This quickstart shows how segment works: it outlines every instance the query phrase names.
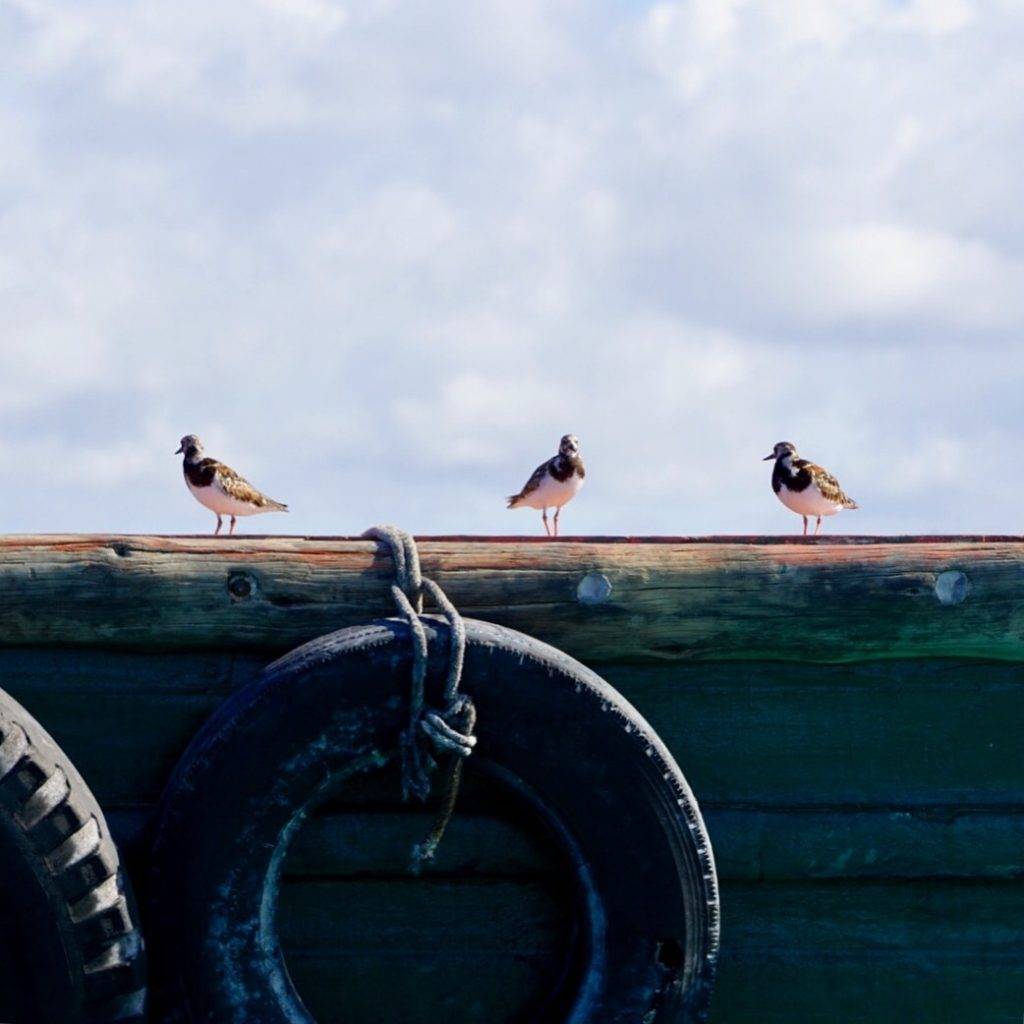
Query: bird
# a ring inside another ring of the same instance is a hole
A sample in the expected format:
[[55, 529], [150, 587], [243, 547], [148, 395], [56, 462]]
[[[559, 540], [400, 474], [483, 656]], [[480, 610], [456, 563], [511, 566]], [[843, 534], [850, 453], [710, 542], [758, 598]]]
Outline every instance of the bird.
[[[507, 508], [512, 509], [524, 507], [542, 510], [542, 518], [546, 534], [550, 537], [559, 535], [559, 517], [562, 507], [574, 497], [583, 485], [585, 477], [585, 469], [580, 453], [580, 442], [574, 434], [566, 434], [561, 438], [558, 454], [537, 467], [519, 493], [508, 497]], [[554, 507], [553, 528], [549, 526], [548, 507]]]
[[815, 536], [819, 534], [822, 517], [834, 515], [843, 509], [858, 509], [859, 505], [844, 493], [835, 477], [822, 467], [797, 456], [796, 446], [790, 442], [778, 442], [764, 461], [774, 460], [775, 464], [772, 473], [772, 489], [786, 507], [803, 517], [803, 535], [808, 534], [808, 516], [817, 517]]
[[287, 505], [271, 499], [259, 491], [235, 471], [223, 463], [203, 455], [203, 444], [196, 435], [189, 434], [181, 438], [180, 445], [174, 454], [183, 454], [183, 470], [186, 484], [198, 502], [216, 514], [217, 520], [214, 536], [221, 532], [223, 515], [230, 516], [229, 535], [233, 534], [237, 517], [272, 512], [288, 512]]

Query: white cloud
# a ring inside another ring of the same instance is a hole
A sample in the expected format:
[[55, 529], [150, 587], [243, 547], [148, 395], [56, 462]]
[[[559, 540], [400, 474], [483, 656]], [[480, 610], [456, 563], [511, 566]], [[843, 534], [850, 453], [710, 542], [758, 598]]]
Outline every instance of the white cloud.
[[1017, 326], [1024, 320], [1024, 264], [1003, 258], [982, 242], [954, 238], [942, 233], [909, 229], [901, 225], [867, 223], [840, 230], [822, 240], [811, 282], [820, 287], [819, 298], [823, 297], [828, 314], [866, 317], [896, 315], [927, 324], [936, 321], [956, 324], [964, 327]]
[[316, 117], [312, 91], [302, 83], [305, 72], [315, 73], [329, 57], [332, 42], [349, 21], [346, 8], [323, 0], [262, 0], [258, 3], [225, 2], [212, 5], [193, 0], [173, 4], [152, 2], [129, 6], [113, 2], [79, 5], [50, 0], [13, 0], [31, 28], [27, 51], [17, 54], [16, 65], [39, 77], [95, 75], [107, 100], [128, 106], [160, 109], [195, 117], [214, 117], [247, 131], [306, 122]]
[[693, 99], [707, 86], [714, 75], [737, 58], [736, 33], [739, 21], [738, 15], [747, 0], [694, 0], [685, 3], [663, 2], [655, 4], [647, 13], [641, 24], [639, 36], [643, 52], [654, 69], [674, 86], [685, 99]]

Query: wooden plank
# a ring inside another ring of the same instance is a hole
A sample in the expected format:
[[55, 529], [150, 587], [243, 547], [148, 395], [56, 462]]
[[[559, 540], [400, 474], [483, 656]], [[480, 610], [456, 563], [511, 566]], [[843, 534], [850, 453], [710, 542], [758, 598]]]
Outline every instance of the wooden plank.
[[0, 685], [40, 720], [75, 763], [104, 807], [155, 803], [177, 761], [198, 729], [224, 698], [254, 677], [267, 664], [267, 656], [223, 651], [132, 652], [88, 647], [0, 647]]
[[[1024, 892], [1016, 883], [848, 883], [730, 884], [723, 887], [723, 951], [713, 1019], [722, 1022], [871, 1022], [993, 1022], [1018, 1019], [1024, 999]], [[452, 1019], [508, 1021], [515, 1002], [543, 983], [544, 960], [558, 955], [537, 945], [556, 933], [562, 919], [542, 891], [505, 883], [468, 886], [426, 881], [407, 884], [358, 882], [285, 885], [282, 928], [288, 960], [303, 995], [322, 1020], [359, 1024], [397, 1019], [409, 1024], [434, 1020], [441, 1005]], [[463, 998], [442, 1004], [443, 993], [455, 992]], [[515, 974], [512, 963], [528, 964], [531, 970]], [[488, 1019], [473, 1010], [485, 1005]]]
[[299, 879], [283, 884], [277, 921], [284, 949], [294, 954], [303, 951], [360, 959], [381, 954], [432, 958], [442, 949], [447, 955], [464, 959], [517, 957], [544, 960], [556, 949], [566, 913], [556, 890], [537, 881], [503, 880], [448, 881], [391, 878], [376, 880], [357, 879], [346, 881]]
[[[287, 875], [300, 878], [411, 878], [410, 852], [414, 843], [422, 842], [434, 822], [432, 813], [408, 807], [399, 811], [379, 811], [356, 809], [310, 818], [296, 837], [287, 859]], [[484, 815], [465, 812], [461, 807], [446, 834], [435, 861], [420, 868], [422, 876], [533, 880], [551, 870], [552, 855], [536, 832], [498, 815]], [[153, 812], [153, 807], [114, 807], [106, 814], [114, 839], [141, 863], [145, 860], [146, 829]]]
[[1024, 999], [1024, 892], [1017, 883], [914, 883], [904, 884], [860, 883], [748, 885], [734, 882], [723, 887], [723, 950], [712, 1020], [724, 1024], [758, 1021], [773, 1024], [898, 1024], [907, 1020], [927, 1024], [1019, 1022]]
[[770, 662], [681, 664], [670, 667], [599, 666], [602, 675], [639, 708], [675, 756], [703, 803], [769, 805], [929, 806], [935, 804], [982, 806], [1024, 804], [1024, 760], [1020, 756], [1020, 736], [1024, 734], [1024, 670], [1017, 664], [923, 659], [823, 666]]
[[[807, 879], [1019, 879], [1024, 876], [1024, 809], [993, 811], [940, 808], [854, 810], [838, 808], [779, 810], [712, 808], [704, 808], [720, 878], [748, 881], [781, 881]], [[407, 809], [397, 811], [351, 808], [314, 817], [302, 828], [288, 857], [288, 873], [302, 877], [400, 877], [409, 873], [409, 849], [422, 839], [433, 821], [429, 812]], [[551, 868], [551, 855], [534, 831], [497, 815], [482, 814], [461, 804], [434, 862], [421, 870], [425, 876], [535, 878]], [[140, 864], [145, 861], [146, 828], [153, 807], [112, 807], [106, 813], [114, 837]]]
[[704, 808], [720, 878], [741, 880], [860, 879], [1021, 879], [1024, 875], [1024, 808], [1001, 810], [972, 810], [947, 807], [855, 810], [839, 808], [754, 810], [710, 807]]
[[732, 912], [724, 915], [723, 960], [764, 958], [784, 963], [842, 959], [864, 962], [897, 957], [923, 966], [973, 962], [1015, 962], [1024, 970], [1020, 955], [1024, 936], [1024, 888], [1014, 882], [880, 882], [874, 881], [749, 883], [734, 881], [723, 887], [723, 905], [731, 905]]
[[[703, 802], [760, 806], [827, 805], [912, 807], [922, 805], [987, 806], [1024, 805], [1024, 763], [1016, 752], [1024, 703], [1011, 693], [952, 691], [941, 694], [919, 694], [917, 701], [901, 700], [899, 715], [885, 716], [888, 701], [866, 694], [792, 691], [744, 703], [739, 698], [693, 690], [667, 718], [654, 704], [645, 708]], [[157, 799], [178, 757], [219, 700], [213, 696], [121, 695], [100, 699], [80, 694], [38, 694], [26, 704], [56, 737], [105, 804], [144, 803]], [[481, 752], [484, 756], [487, 725], [480, 723]]]
[[[763, 662], [678, 664], [673, 666], [596, 666], [651, 720], [680, 761], [704, 807], [721, 873], [728, 878], [1018, 876], [1024, 803], [1024, 764], [1017, 754], [1024, 714], [1020, 668], [1012, 663], [919, 660], [824, 666]], [[134, 854], [139, 829], [185, 745], [217, 703], [261, 668], [264, 657], [218, 652], [149, 653], [92, 649], [0, 648], [0, 681], [47, 725], [88, 779]], [[398, 816], [390, 825], [383, 803], [394, 802], [398, 784], [385, 780], [353, 817], [315, 825], [324, 856], [303, 871], [330, 873], [332, 858], [353, 858], [354, 870], [398, 871], [410, 832], [423, 825], [423, 818]], [[486, 820], [487, 798], [475, 800], [472, 772], [446, 849], [447, 871], [510, 874], [533, 871], [530, 838], [501, 822]]]
[[1018, 965], [1005, 962], [994, 963], [946, 964], [941, 969], [914, 963], [832, 961], [788, 964], [756, 959], [725, 964], [721, 969], [710, 1019], [711, 1024], [907, 1024], [1020, 1024], [1024, 992], [1024, 974]]
[[[1021, 878], [1024, 874], [1024, 808], [1014, 812], [953, 811], [947, 808], [891, 811], [798, 810], [765, 811], [710, 808], [705, 815], [714, 846], [719, 877], [746, 880], [953, 878]], [[354, 811], [327, 814], [311, 820], [299, 835], [287, 866], [291, 873], [318, 876], [399, 876], [408, 871], [408, 851], [430, 826], [430, 815], [422, 812]], [[457, 814], [430, 873], [441, 875], [534, 877], [550, 869], [551, 855], [520, 823], [477, 812]]]
[[531, 1012], [531, 1003], [546, 990], [537, 958], [496, 960], [478, 956], [467, 960], [453, 958], [446, 950], [431, 962], [405, 956], [399, 950], [380, 956], [350, 959], [340, 971], [334, 956], [303, 952], [288, 954], [288, 972], [312, 1017], [320, 1024], [432, 1024], [443, 1020], [458, 1024], [511, 1024], [538, 1019]]
[[15, 689], [11, 691], [45, 726], [79, 770], [104, 808], [121, 804], [155, 803], [188, 743], [221, 700], [217, 695], [110, 694], [103, 697], [80, 693], [40, 692], [27, 699]]
[[[1024, 618], [1019, 601], [1024, 545], [1019, 539], [750, 539], [632, 541], [567, 538], [557, 541], [478, 539], [426, 539], [420, 545], [425, 571], [438, 580], [465, 614], [499, 622], [533, 634], [585, 660], [783, 659], [844, 662], [884, 657], [955, 656], [1024, 660]], [[132, 536], [63, 536], [0, 539], [0, 644], [73, 644], [182, 649], [212, 647], [278, 651], [339, 627], [389, 613], [390, 561], [365, 540], [299, 538], [199, 538]], [[578, 586], [586, 574], [602, 574], [611, 586], [605, 601], [587, 604], [578, 599]]]
[[[777, 662], [711, 662], [662, 665], [595, 665], [649, 720], [675, 755], [702, 803], [732, 806], [962, 807], [1024, 806], [1024, 761], [1019, 756], [1019, 738], [1024, 732], [1024, 672], [1016, 663], [925, 659], [824, 666]], [[150, 803], [157, 798], [175, 761], [200, 725], [224, 697], [253, 676], [264, 657], [221, 652], [151, 653], [89, 649], [0, 648], [0, 683], [40, 719], [65, 748], [105, 805]]]
[[139, 650], [127, 651], [88, 646], [74, 647], [0, 647], [0, 686], [28, 703], [39, 696], [77, 694], [99, 700], [124, 696], [210, 696], [220, 700], [253, 678], [269, 661], [265, 654], [215, 650], [166, 652]]
[[481, 881], [471, 885], [433, 881], [357, 881], [343, 885], [305, 880], [283, 884], [277, 919], [281, 941], [294, 982], [316, 1019], [357, 1022], [458, 1020], [470, 1024], [531, 1019], [530, 1007], [551, 988], [567, 955], [569, 920], [555, 891], [535, 882]]

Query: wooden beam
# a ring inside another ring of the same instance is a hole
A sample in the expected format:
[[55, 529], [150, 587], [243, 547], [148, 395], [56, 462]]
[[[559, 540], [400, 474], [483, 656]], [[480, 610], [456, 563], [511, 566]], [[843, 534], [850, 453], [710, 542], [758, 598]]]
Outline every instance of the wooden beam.
[[[442, 585], [465, 614], [495, 621], [535, 635], [587, 661], [763, 658], [843, 662], [887, 657], [958, 656], [1024, 660], [1024, 617], [1020, 596], [1024, 572], [1024, 542], [1020, 538], [851, 538], [617, 539], [431, 538], [420, 541], [424, 570]], [[370, 542], [356, 539], [281, 537], [11, 536], [0, 539], [0, 644], [76, 644], [165, 649], [234, 648], [279, 652], [332, 629], [389, 614], [390, 560]]]

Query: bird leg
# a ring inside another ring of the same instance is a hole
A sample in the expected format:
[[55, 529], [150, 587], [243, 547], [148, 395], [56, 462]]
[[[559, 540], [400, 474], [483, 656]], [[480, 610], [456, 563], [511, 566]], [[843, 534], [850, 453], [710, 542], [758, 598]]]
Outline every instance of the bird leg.
[[805, 537], [808, 533], [808, 519], [806, 515], [802, 517], [803, 519], [803, 534]]
[[551, 530], [549, 526], [549, 522], [548, 517], [547, 508], [545, 507], [542, 512], [542, 520], [544, 525], [545, 531], [547, 536], [551, 537]]
[[230, 522], [229, 535], [233, 535], [236, 523], [236, 516], [232, 515], [230, 518]]
[[215, 536], [219, 534], [222, 527], [222, 519], [220, 514], [217, 514], [217, 524], [214, 533]]
[[819, 534], [821, 526], [822, 517], [818, 515], [815, 532], [815, 537]]
[[554, 536], [557, 537], [559, 536], [559, 519], [561, 508], [561, 506], [557, 507], [555, 512], [553, 521], [554, 529]]

